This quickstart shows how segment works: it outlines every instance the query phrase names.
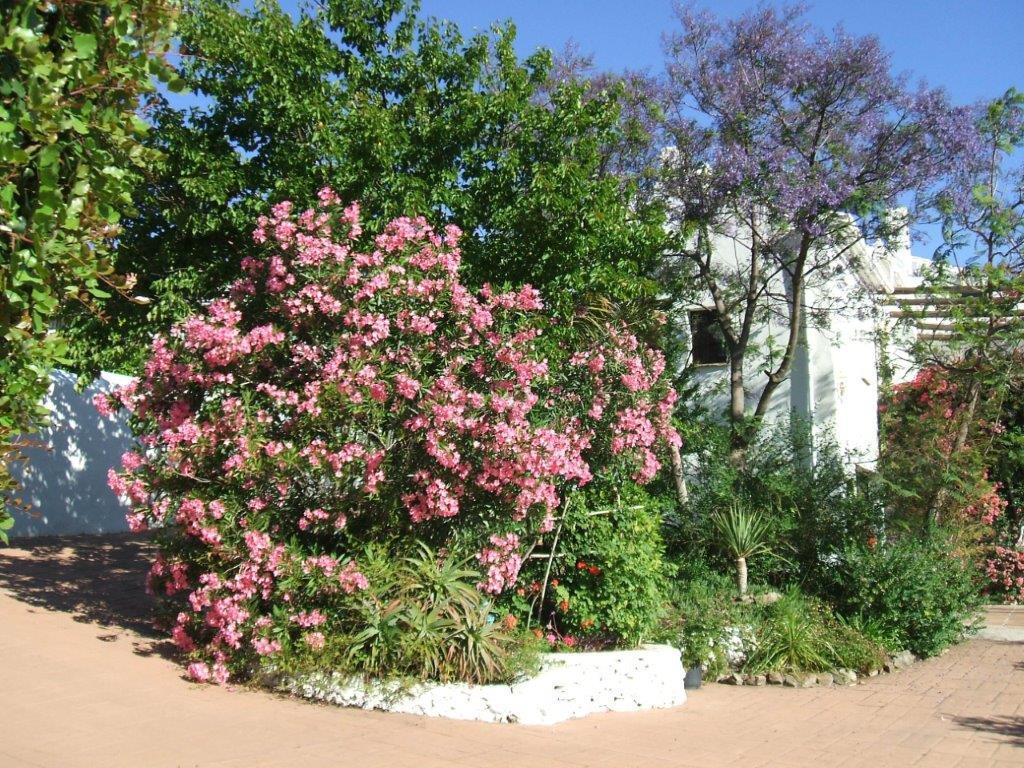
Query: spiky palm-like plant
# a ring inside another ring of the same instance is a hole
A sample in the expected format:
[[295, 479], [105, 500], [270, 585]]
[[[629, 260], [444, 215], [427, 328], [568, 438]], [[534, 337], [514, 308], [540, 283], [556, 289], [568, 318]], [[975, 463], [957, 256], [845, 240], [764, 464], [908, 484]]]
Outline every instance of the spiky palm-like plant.
[[749, 509], [739, 502], [734, 501], [727, 511], [712, 513], [712, 522], [722, 543], [735, 559], [737, 585], [740, 597], [746, 596], [748, 582], [747, 559], [758, 554], [768, 554], [771, 550], [770, 541], [771, 527], [767, 519], [758, 511]]

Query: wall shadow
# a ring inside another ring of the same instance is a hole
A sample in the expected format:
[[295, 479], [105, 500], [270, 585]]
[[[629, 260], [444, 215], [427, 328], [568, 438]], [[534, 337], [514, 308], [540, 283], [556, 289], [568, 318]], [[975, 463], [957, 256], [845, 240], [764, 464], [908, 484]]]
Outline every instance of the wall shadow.
[[120, 456], [135, 444], [123, 414], [111, 420], [101, 417], [92, 403], [92, 396], [120, 387], [130, 381], [127, 377], [104, 373], [82, 393], [76, 392], [76, 376], [60, 369], [51, 373], [51, 386], [45, 403], [50, 412], [49, 424], [36, 435], [24, 436], [32, 444], [24, 452], [28, 462], [13, 464], [13, 474], [23, 487], [18, 494], [31, 508], [29, 512], [15, 511], [12, 536], [26, 536], [124, 532], [128, 529], [124, 517], [126, 509], [107, 486], [107, 472], [112, 467], [120, 467]]

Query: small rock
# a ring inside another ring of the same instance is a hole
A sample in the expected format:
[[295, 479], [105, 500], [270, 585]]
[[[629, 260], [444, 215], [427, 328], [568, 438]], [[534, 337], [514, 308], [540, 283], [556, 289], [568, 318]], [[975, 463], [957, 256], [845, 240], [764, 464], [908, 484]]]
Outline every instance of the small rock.
[[744, 680], [743, 675], [738, 673], [734, 673], [726, 676], [722, 682], [726, 684], [740, 686], [744, 684]]
[[782, 685], [784, 682], [784, 674], [777, 672], [772, 672], [767, 675], [767, 683], [771, 685]]
[[834, 683], [834, 678], [832, 674], [828, 673], [820, 673], [816, 676], [818, 685], [823, 686], [830, 686]]
[[896, 669], [903, 669], [913, 664], [917, 660], [913, 653], [908, 650], [904, 650], [894, 656], [892, 660], [893, 664]]
[[844, 668], [836, 671], [834, 675], [834, 680], [836, 684], [844, 684], [848, 685], [856, 683], [857, 675], [854, 671]]
[[817, 677], [812, 674], [804, 675], [800, 680], [800, 687], [807, 688], [813, 687], [818, 684]]
[[876, 669], [872, 669], [868, 671], [868, 676], [873, 677], [878, 675], [880, 670]]
[[781, 593], [774, 591], [770, 591], [753, 597], [754, 602], [760, 605], [770, 605], [775, 603], [782, 599]]
[[758, 686], [763, 686], [767, 684], [767, 679], [765, 675], [755, 675], [753, 680], [753, 685]]
[[782, 684], [786, 687], [791, 687], [795, 688], [800, 686], [800, 682], [797, 678], [792, 675], [785, 675]]

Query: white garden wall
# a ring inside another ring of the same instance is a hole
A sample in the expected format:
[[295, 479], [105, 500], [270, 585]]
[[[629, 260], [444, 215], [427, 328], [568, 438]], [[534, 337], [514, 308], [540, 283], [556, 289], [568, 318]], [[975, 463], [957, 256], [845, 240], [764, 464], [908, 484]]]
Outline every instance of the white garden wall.
[[45, 404], [51, 411], [50, 427], [28, 439], [40, 445], [27, 449], [28, 463], [14, 466], [14, 474], [23, 486], [21, 498], [32, 507], [29, 513], [15, 512], [15, 522], [10, 536], [30, 536], [83, 533], [105, 533], [126, 531], [125, 509], [107, 486], [106, 476], [109, 468], [120, 465], [120, 456], [132, 446], [132, 435], [123, 418], [107, 419], [100, 417], [91, 401], [95, 394], [110, 391], [129, 382], [129, 377], [104, 373], [82, 393], [76, 391], [76, 376], [64, 371], [56, 371], [51, 376], [51, 388]]
[[684, 671], [679, 650], [666, 645], [649, 645], [637, 650], [548, 654], [543, 658], [541, 670], [536, 676], [511, 685], [417, 684], [408, 689], [365, 682], [335, 673], [316, 673], [278, 682], [280, 687], [303, 697], [339, 705], [453, 719], [545, 725], [600, 712], [623, 712], [679, 706], [685, 702]]

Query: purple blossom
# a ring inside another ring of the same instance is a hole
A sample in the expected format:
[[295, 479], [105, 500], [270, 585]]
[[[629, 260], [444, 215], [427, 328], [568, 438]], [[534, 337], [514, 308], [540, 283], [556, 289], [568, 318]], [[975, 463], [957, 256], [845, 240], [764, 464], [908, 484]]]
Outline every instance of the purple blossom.
[[669, 91], [669, 131], [680, 150], [680, 163], [672, 180], [672, 190], [682, 201], [684, 216], [706, 218], [727, 208], [731, 211], [759, 210], [799, 232], [818, 238], [835, 210], [853, 213], [866, 235], [883, 227], [885, 210], [912, 195], [932, 189], [956, 159], [970, 156], [977, 140], [970, 109], [952, 107], [941, 90], [909, 85], [906, 76], [892, 74], [890, 58], [874, 36], [853, 36], [838, 27], [829, 35], [813, 30], [803, 21], [803, 7], [759, 8], [732, 20], [721, 20], [685, 5], [676, 9], [683, 30], [665, 37]]

